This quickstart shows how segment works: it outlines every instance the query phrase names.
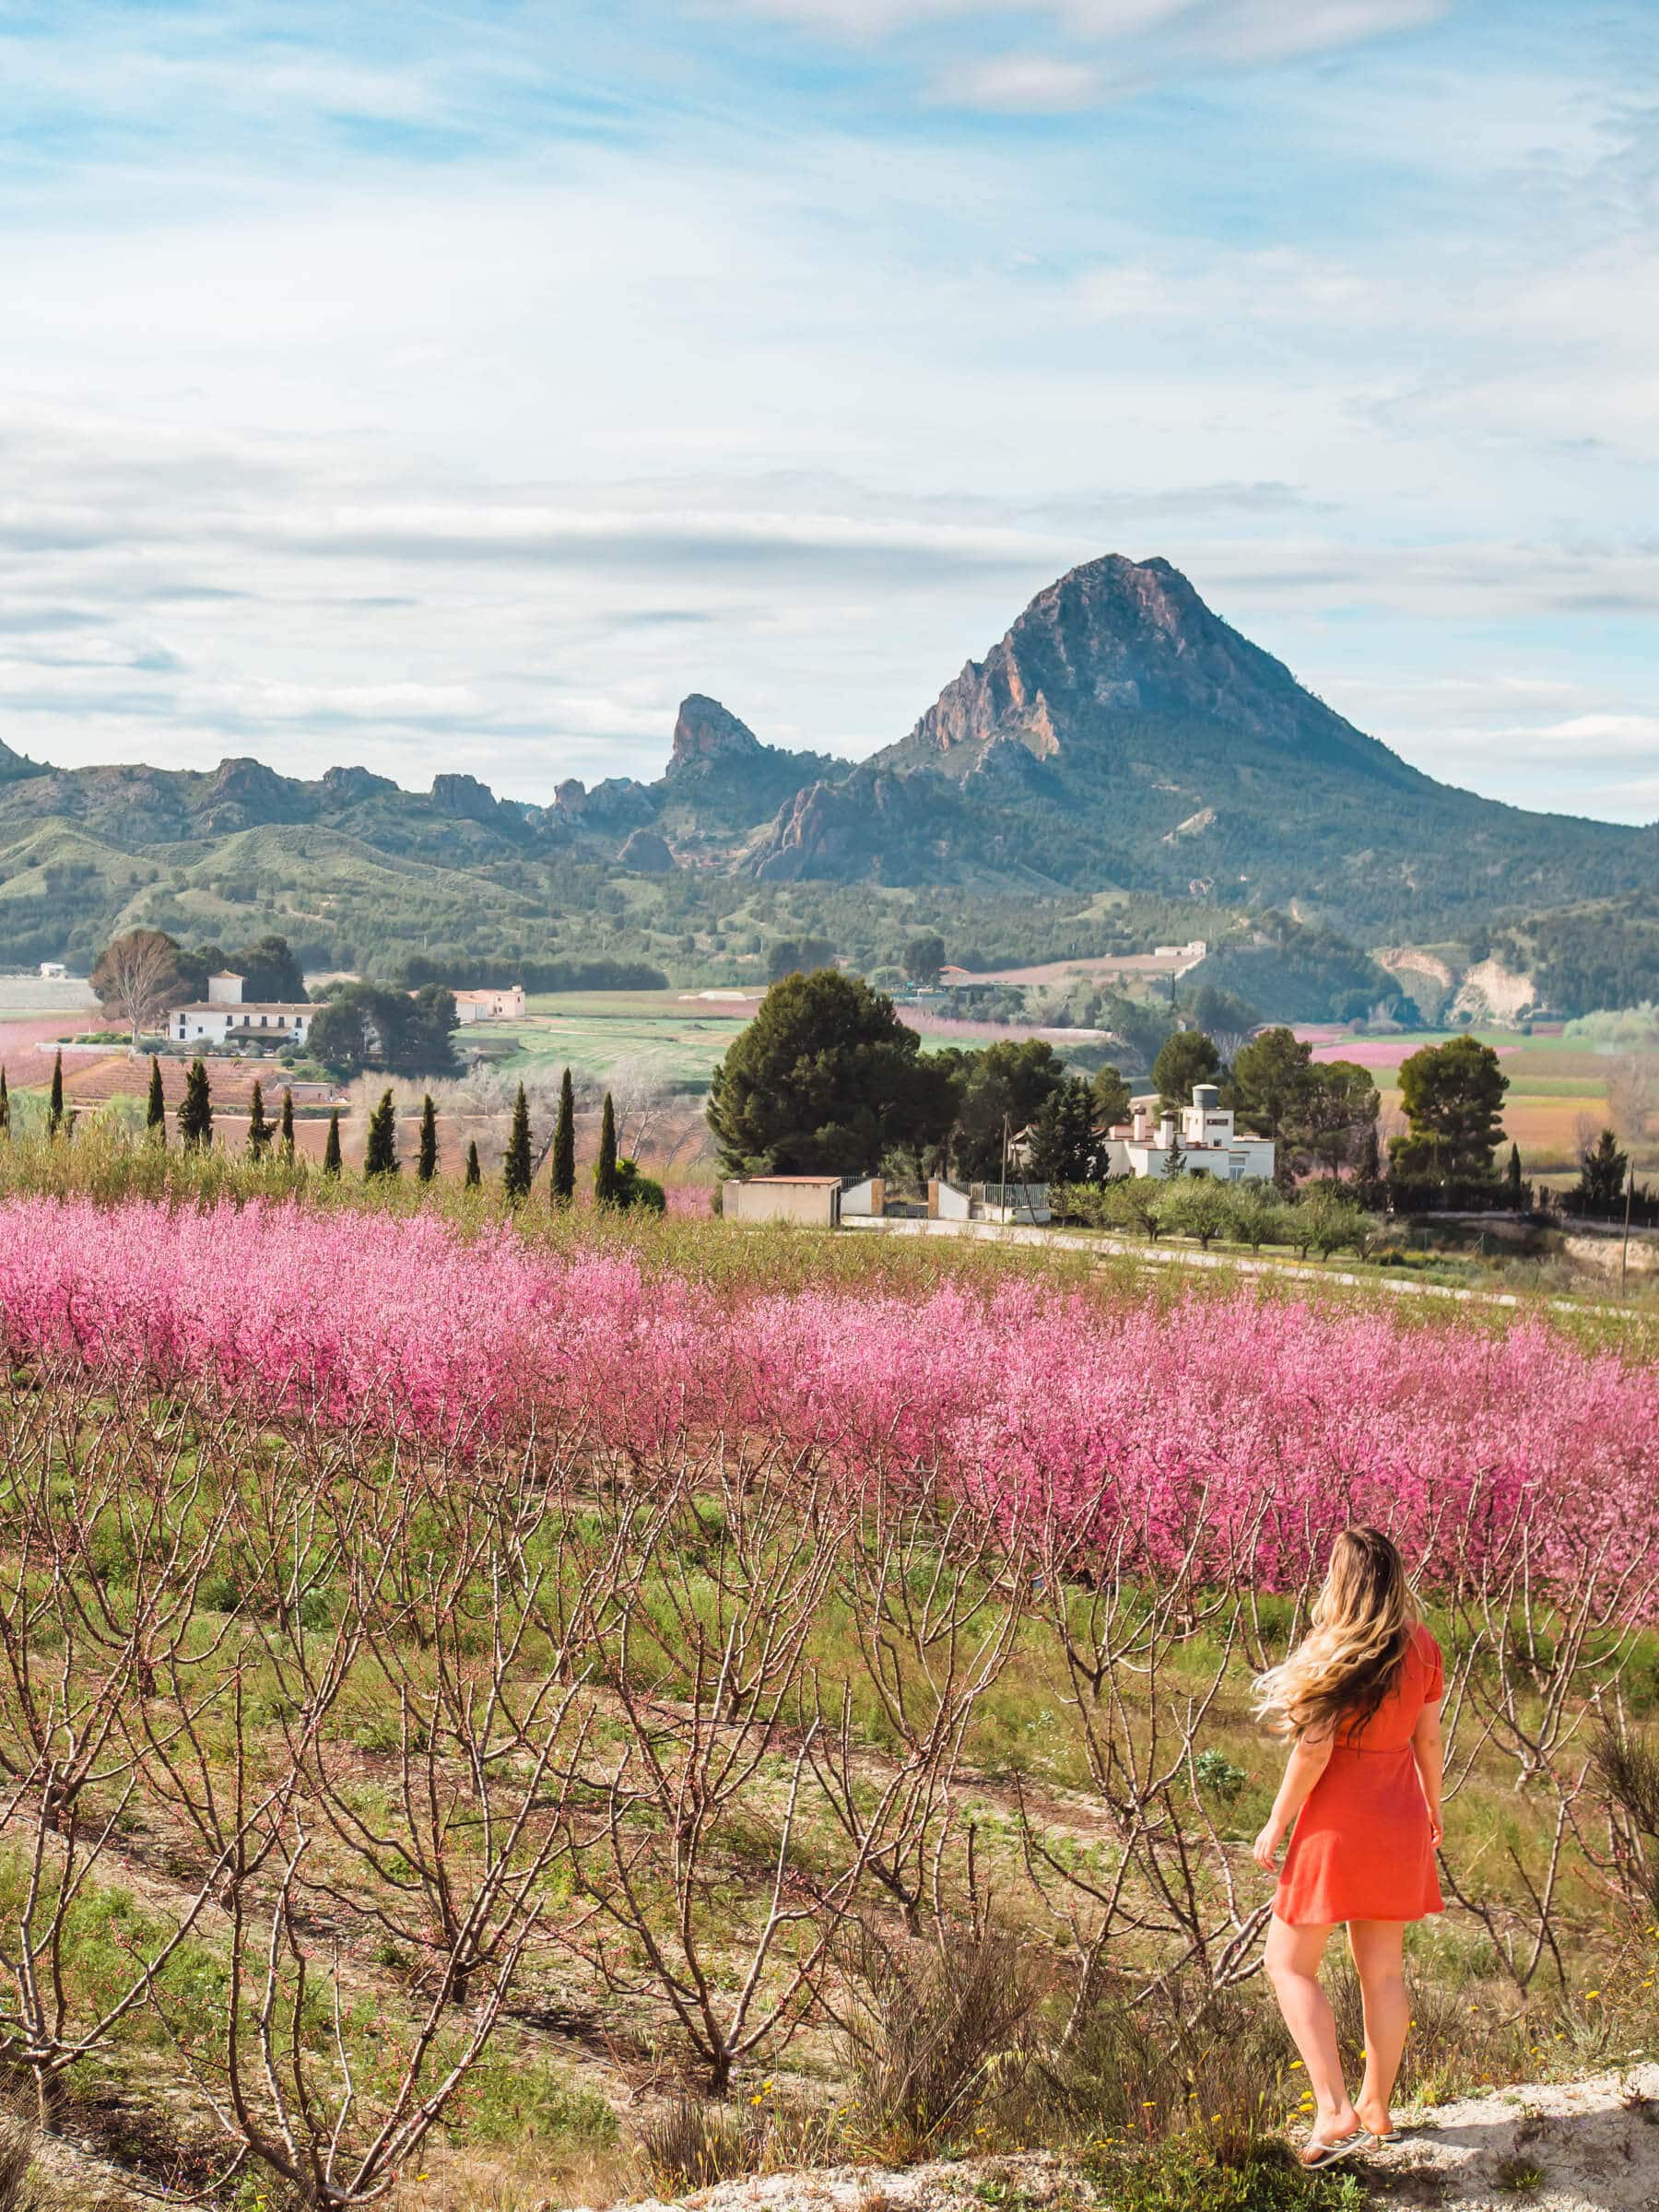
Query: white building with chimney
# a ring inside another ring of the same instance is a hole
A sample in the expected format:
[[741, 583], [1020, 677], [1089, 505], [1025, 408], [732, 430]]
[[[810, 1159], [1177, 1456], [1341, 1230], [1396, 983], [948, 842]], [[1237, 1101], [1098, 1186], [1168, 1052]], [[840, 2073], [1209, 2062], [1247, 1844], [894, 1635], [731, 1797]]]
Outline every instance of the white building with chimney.
[[286, 1044], [303, 1043], [318, 1008], [311, 1003], [244, 1002], [242, 976], [231, 971], [222, 971], [208, 978], [206, 1000], [172, 1008], [168, 1017], [168, 1034], [175, 1043], [255, 1044], [278, 1049]]
[[1218, 1088], [1203, 1083], [1194, 1087], [1193, 1102], [1176, 1113], [1164, 1111], [1159, 1093], [1132, 1098], [1130, 1123], [1114, 1125], [1107, 1135], [1104, 1172], [1162, 1180], [1175, 1169], [1230, 1182], [1274, 1177], [1277, 1148], [1274, 1140], [1237, 1133], [1233, 1111], [1220, 1107]]
[[521, 984], [501, 989], [460, 989], [453, 992], [458, 1025], [465, 1026], [486, 1021], [524, 1019], [525, 1010], [525, 994]]

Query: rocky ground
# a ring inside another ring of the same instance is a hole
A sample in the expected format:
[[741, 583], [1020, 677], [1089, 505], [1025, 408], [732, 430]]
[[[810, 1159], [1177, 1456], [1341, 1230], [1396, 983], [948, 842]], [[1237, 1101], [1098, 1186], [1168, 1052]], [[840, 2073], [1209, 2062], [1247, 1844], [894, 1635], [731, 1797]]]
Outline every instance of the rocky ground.
[[[1659, 2065], [1648, 2065], [1572, 2084], [1524, 2085], [1415, 2112], [1404, 2119], [1401, 2143], [1359, 2160], [1352, 2168], [1378, 2207], [1433, 2207], [1435, 2212], [1500, 2212], [1523, 2206], [1535, 2212], [1659, 2212]], [[944, 2208], [985, 2204], [1065, 2212], [1101, 2204], [1095, 2193], [1061, 2161], [1043, 2156], [922, 2166], [900, 2171], [848, 2167], [730, 2182], [684, 2198], [636, 2204], [629, 2212], [944, 2212]]]

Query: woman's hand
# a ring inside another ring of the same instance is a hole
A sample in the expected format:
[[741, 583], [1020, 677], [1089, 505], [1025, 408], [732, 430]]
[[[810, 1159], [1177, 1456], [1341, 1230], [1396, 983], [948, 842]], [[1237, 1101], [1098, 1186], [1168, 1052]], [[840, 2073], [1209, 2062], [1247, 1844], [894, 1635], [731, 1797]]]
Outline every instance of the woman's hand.
[[1436, 1852], [1440, 1849], [1443, 1840], [1443, 1824], [1441, 1815], [1438, 1807], [1430, 1806], [1429, 1815], [1431, 1839], [1431, 1846]]
[[1284, 1833], [1284, 1827], [1277, 1818], [1271, 1818], [1259, 1832], [1253, 1847], [1253, 1856], [1257, 1865], [1263, 1871], [1270, 1874], [1276, 1872], [1276, 1856]]

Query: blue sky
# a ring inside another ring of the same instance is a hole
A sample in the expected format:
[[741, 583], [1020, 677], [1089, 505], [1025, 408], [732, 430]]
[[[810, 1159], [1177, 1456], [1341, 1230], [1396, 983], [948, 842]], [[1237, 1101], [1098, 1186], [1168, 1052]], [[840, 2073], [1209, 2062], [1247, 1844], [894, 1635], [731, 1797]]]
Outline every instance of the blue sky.
[[860, 754], [894, 739], [1054, 574], [1098, 553], [1161, 554], [1334, 705], [1436, 774], [1514, 801], [1643, 821], [1659, 812], [1659, 23], [1641, 0], [612, 0], [605, 6], [0, 4], [0, 736], [40, 758], [202, 765], [243, 751], [301, 773], [356, 759], [412, 783], [461, 766], [511, 794], [543, 799], [564, 774], [655, 773], [681, 693], [712, 691], [771, 740]]

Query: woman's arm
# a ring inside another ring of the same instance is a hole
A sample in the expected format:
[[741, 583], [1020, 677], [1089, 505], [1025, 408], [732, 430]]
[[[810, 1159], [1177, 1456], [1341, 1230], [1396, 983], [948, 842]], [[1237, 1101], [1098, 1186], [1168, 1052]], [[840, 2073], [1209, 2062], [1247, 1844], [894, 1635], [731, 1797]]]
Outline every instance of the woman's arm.
[[1334, 1745], [1334, 1732], [1327, 1730], [1320, 1735], [1304, 1734], [1298, 1738], [1291, 1751], [1269, 1818], [1256, 1838], [1253, 1853], [1256, 1864], [1265, 1872], [1273, 1873], [1277, 1847], [1329, 1763]]
[[1442, 1839], [1441, 1795], [1443, 1754], [1439, 1699], [1423, 1706], [1412, 1735], [1411, 1746], [1430, 1816], [1433, 1846], [1438, 1849]]

